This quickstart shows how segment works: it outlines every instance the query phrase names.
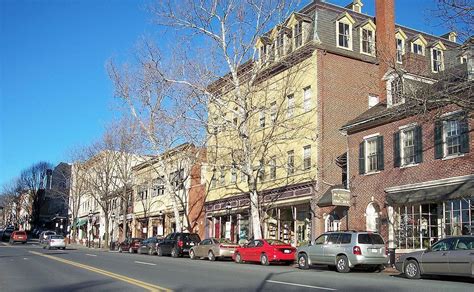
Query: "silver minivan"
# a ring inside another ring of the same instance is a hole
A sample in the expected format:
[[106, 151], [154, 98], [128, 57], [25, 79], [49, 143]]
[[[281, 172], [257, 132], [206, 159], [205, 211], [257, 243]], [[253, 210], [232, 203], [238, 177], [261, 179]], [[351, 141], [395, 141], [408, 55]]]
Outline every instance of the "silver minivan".
[[330, 266], [335, 266], [338, 272], [345, 273], [349, 272], [352, 267], [359, 266], [364, 266], [368, 267], [374, 271], [384, 269], [384, 265], [388, 263], [387, 249], [382, 238], [378, 233], [368, 232], [346, 231], [342, 232], [331, 232], [322, 234], [313, 242], [308, 245], [299, 247], [296, 254], [299, 269], [308, 269], [311, 264], [326, 264]]

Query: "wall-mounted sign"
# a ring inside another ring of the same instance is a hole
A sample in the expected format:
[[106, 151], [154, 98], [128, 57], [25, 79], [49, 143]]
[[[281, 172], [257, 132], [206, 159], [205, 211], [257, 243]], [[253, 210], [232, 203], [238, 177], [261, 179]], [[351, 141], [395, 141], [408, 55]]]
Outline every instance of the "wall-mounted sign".
[[345, 206], [349, 207], [351, 206], [350, 197], [350, 191], [346, 189], [333, 189], [332, 191], [331, 189], [332, 197], [332, 205], [337, 206]]

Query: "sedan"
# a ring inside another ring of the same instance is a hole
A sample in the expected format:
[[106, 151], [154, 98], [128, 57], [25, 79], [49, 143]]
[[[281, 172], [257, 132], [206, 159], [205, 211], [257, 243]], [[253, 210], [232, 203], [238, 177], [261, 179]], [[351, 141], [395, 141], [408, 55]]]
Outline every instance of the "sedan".
[[145, 239], [139, 238], [128, 238], [119, 244], [118, 250], [121, 254], [122, 251], [127, 251], [130, 253], [137, 253], [138, 250], [141, 244], [141, 242]]
[[260, 240], [253, 240], [249, 243], [243, 246], [236, 249], [234, 254], [232, 258], [236, 263], [251, 262], [259, 262], [263, 265], [268, 265], [272, 262], [283, 262], [287, 264], [292, 264], [294, 261], [296, 249], [290, 245], [281, 241], [277, 240], [269, 239], [264, 239]]
[[418, 279], [423, 275], [444, 275], [461, 276], [474, 277], [474, 248], [474, 236], [457, 236], [443, 239], [435, 243], [432, 247], [425, 250], [405, 254], [400, 257], [395, 264], [398, 271], [403, 272], [408, 279]]
[[196, 246], [192, 247], [189, 252], [189, 255], [191, 259], [203, 258], [207, 258], [211, 261], [215, 261], [217, 259], [226, 258], [230, 258], [233, 256], [234, 252], [238, 245], [233, 243], [227, 239], [222, 239], [210, 238], [202, 241]]
[[139, 248], [138, 249], [138, 253], [143, 254], [155, 255], [157, 254], [156, 250], [156, 246], [159, 241], [163, 239], [160, 237], [151, 237], [147, 239], [142, 241]]
[[46, 241], [45, 246], [44, 244], [43, 248], [51, 249], [53, 248], [66, 250], [66, 244], [63, 236], [61, 235], [50, 235]]

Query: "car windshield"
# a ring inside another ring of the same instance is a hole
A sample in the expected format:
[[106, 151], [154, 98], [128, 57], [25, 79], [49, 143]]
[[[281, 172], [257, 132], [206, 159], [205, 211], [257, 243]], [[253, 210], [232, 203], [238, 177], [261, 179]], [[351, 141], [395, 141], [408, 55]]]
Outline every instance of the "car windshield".
[[273, 245], [288, 245], [288, 244], [279, 240], [267, 239], [269, 240], [266, 240], [268, 244]]
[[359, 234], [358, 236], [358, 240], [359, 244], [384, 244], [384, 242], [382, 238], [379, 234], [368, 233], [366, 234]]

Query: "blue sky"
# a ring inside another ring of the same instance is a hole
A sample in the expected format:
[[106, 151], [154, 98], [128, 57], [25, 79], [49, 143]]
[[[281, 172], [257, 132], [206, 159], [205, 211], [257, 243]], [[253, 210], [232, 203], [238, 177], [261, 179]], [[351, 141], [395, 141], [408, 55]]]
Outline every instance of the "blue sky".
[[[149, 15], [144, 8], [146, 2], [142, 0], [0, 0], [0, 186], [19, 174], [22, 169], [37, 161], [43, 160], [55, 163], [68, 160], [68, 153], [79, 145], [86, 145], [101, 135], [104, 127], [118, 112], [114, 102], [112, 85], [107, 75], [105, 64], [109, 58], [125, 56], [132, 51], [140, 36], [149, 35], [164, 43], [163, 30], [151, 24]], [[444, 29], [429, 22], [430, 10], [435, 7], [434, 0], [396, 0], [396, 13], [397, 23], [437, 35], [444, 33]], [[363, 12], [374, 15], [373, 0], [364, 0]], [[338, 5], [346, 5], [350, 0], [327, 0]]]

